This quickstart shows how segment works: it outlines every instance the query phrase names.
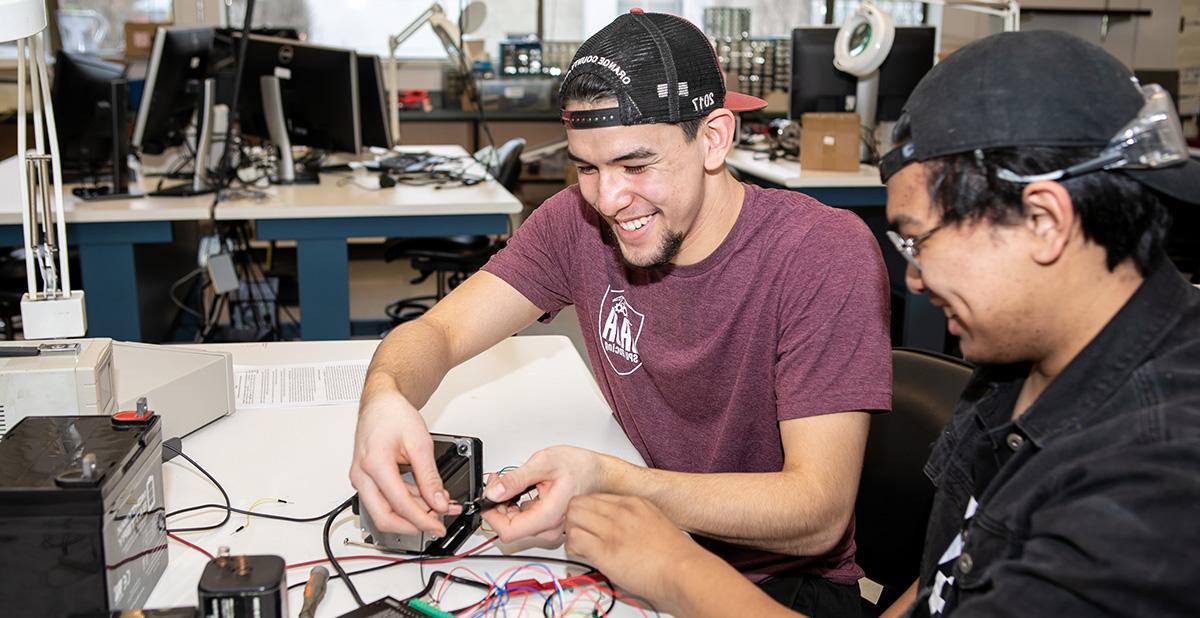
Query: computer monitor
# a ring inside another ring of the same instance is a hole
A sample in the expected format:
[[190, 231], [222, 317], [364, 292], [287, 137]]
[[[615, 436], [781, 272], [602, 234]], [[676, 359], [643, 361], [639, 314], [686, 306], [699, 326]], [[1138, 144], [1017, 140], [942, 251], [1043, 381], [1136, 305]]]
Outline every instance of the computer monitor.
[[362, 136], [362, 147], [390, 148], [392, 144], [387, 114], [387, 106], [380, 57], [372, 55], [360, 54], [358, 58], [359, 99]]
[[833, 63], [835, 55], [834, 46], [839, 27], [834, 26], [813, 26], [794, 29], [792, 33], [792, 48], [791, 77], [789, 87], [789, 117], [798, 120], [804, 112], [838, 112], [853, 111], [857, 79], [853, 76], [836, 69]]
[[[793, 30], [789, 117], [797, 120], [805, 112], [831, 112], [854, 111], [857, 78], [833, 67], [834, 47], [839, 27], [806, 27]], [[926, 26], [897, 27], [892, 48], [887, 58], [880, 68], [879, 97], [876, 109], [876, 121], [896, 121], [909, 95], [919, 81], [933, 67], [935, 36], [935, 28]]]
[[[101, 60], [92, 56], [61, 51], [57, 52], [51, 98], [55, 110], [56, 128], [64, 182], [82, 182], [91, 184], [75, 193], [86, 198], [128, 194], [128, 166], [127, 159], [129, 148], [128, 123], [128, 88], [122, 65]], [[111, 179], [111, 185], [101, 184]]]
[[880, 68], [880, 78], [876, 117], [877, 121], [895, 121], [899, 119], [904, 105], [912, 91], [934, 64], [935, 54], [936, 30], [930, 26], [913, 26], [911, 27], [897, 27], [891, 51]]
[[144, 154], [162, 154], [166, 148], [182, 145], [193, 117], [203, 104], [203, 84], [208, 75], [209, 58], [213, 48], [214, 30], [210, 27], [193, 28], [158, 28], [147, 72], [145, 89], [139, 109], [132, 142], [134, 148]]
[[362, 149], [362, 135], [360, 127], [358, 69], [357, 54], [352, 50], [306, 44], [297, 41], [250, 34], [246, 55], [238, 106], [241, 133], [271, 140], [260, 77], [278, 77], [286, 132], [291, 144], [304, 145], [323, 150], [357, 153]]
[[[237, 50], [235, 35], [240, 36], [240, 29], [234, 28], [215, 28], [213, 50], [209, 63], [209, 75], [217, 79], [217, 103], [230, 106], [232, 102], [233, 86], [235, 75]], [[294, 28], [278, 28], [265, 27], [251, 29], [250, 34], [262, 35], [292, 40], [300, 40], [298, 30]]]

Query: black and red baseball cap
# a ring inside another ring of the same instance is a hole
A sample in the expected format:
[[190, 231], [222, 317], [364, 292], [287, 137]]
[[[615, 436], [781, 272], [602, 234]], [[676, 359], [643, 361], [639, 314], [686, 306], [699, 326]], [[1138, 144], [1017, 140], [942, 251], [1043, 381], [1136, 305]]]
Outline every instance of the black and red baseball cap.
[[563, 113], [562, 119], [568, 128], [576, 129], [659, 123], [674, 123], [705, 117], [715, 109], [724, 108], [736, 112], [756, 110], [767, 106], [766, 101], [744, 94], [726, 91], [723, 73], [711, 42], [693, 23], [677, 16], [634, 9], [617, 18], [583, 43], [576, 54], [560, 88], [560, 94], [571, 81], [587, 73], [607, 82], [617, 94], [617, 107]]

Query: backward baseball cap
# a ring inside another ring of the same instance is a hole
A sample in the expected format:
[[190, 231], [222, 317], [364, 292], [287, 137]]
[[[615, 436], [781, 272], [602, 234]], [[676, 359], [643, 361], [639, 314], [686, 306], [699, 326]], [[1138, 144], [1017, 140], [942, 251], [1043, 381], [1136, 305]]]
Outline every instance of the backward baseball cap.
[[658, 123], [674, 123], [704, 117], [715, 109], [724, 108], [736, 112], [760, 109], [768, 104], [764, 100], [740, 93], [726, 91], [723, 73], [711, 42], [693, 23], [677, 16], [634, 9], [617, 18], [583, 43], [576, 54], [560, 88], [561, 95], [572, 81], [585, 74], [595, 76], [607, 83], [617, 94], [617, 107], [573, 112], [563, 111], [562, 119], [568, 128], [576, 129]]
[[[934, 67], [919, 83], [906, 102], [900, 123], [907, 122], [912, 136], [886, 155], [880, 171], [883, 181], [912, 162], [994, 148], [1032, 146], [1103, 148], [1141, 109], [1145, 101], [1130, 70], [1104, 50], [1069, 34], [1049, 30], [999, 33], [964, 46]], [[1185, 203], [1200, 204], [1200, 163], [1191, 159], [1181, 164], [1153, 169], [1115, 169], [1153, 190]]]

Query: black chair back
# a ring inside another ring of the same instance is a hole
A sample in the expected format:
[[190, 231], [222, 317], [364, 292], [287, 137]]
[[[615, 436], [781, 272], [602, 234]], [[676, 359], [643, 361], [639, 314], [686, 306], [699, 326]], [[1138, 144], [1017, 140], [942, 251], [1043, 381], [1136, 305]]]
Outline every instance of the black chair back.
[[891, 413], [872, 416], [856, 507], [856, 559], [867, 577], [885, 587], [877, 607], [885, 608], [917, 578], [926, 527], [933, 499], [933, 486], [923, 472], [932, 446], [951, 417], [956, 404], [972, 373], [972, 366], [961, 359], [922, 350], [899, 348], [893, 350], [893, 407]]
[[520, 176], [521, 167], [520, 156], [526, 144], [526, 140], [522, 138], [514, 138], [501, 145], [497, 150], [497, 164], [488, 170], [500, 184], [510, 191], [514, 189]]

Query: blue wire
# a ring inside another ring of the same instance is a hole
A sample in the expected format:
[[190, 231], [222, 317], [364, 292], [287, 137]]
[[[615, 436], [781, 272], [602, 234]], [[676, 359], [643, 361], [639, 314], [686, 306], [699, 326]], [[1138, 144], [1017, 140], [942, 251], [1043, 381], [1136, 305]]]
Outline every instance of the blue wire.
[[543, 563], [528, 563], [512, 574], [505, 583], [507, 584], [517, 574], [523, 570], [532, 567], [540, 568], [546, 571], [550, 576], [555, 589], [558, 593], [560, 610], [565, 609], [563, 597], [565, 594], [559, 582], [558, 577], [548, 565]]
[[[554, 596], [558, 596], [560, 611], [565, 609], [564, 598], [565, 594], [553, 570], [546, 563], [528, 563], [513, 571], [502, 584], [498, 583], [486, 570], [483, 575], [496, 591], [496, 592], [482, 608], [471, 614], [471, 618], [477, 618], [485, 616], [490, 612], [499, 610], [503, 616], [507, 617], [507, 602], [510, 590], [518, 590], [527, 591], [537, 594], [547, 604]], [[550, 576], [557, 594], [548, 597], [538, 589], [526, 586], [509, 586], [510, 582], [521, 572], [532, 567], [545, 570]]]

